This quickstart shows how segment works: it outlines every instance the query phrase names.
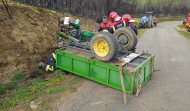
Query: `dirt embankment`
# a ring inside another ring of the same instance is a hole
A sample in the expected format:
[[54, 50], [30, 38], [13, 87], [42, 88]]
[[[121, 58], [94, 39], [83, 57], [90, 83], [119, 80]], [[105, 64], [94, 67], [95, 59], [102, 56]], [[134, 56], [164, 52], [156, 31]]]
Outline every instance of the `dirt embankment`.
[[[13, 4], [9, 5], [12, 10], [12, 18], [14, 19], [10, 19], [6, 11], [5, 7], [1, 4], [0, 5], [0, 80], [3, 84], [4, 83], [8, 82], [12, 76], [12, 72], [17, 71], [23, 71], [29, 74], [34, 70], [36, 69], [37, 64], [41, 61], [45, 61], [47, 55], [55, 50], [55, 49], [52, 48], [52, 44], [57, 40], [56, 30], [58, 29], [57, 22], [57, 18], [61, 16], [72, 16], [68, 14], [61, 14], [53, 13], [49, 11], [42, 9], [38, 9], [36, 10], [23, 5], [19, 6], [19, 4]], [[83, 18], [79, 18], [81, 21], [82, 26], [83, 30], [89, 30], [95, 33], [97, 29], [99, 25], [90, 20], [87, 20]]]

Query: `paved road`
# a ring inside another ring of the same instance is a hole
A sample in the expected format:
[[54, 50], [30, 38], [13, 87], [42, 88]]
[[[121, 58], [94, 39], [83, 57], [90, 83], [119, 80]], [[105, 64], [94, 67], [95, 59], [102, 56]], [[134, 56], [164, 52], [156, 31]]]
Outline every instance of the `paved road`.
[[86, 81], [73, 96], [73, 97], [60, 106], [60, 111], [162, 111], [186, 111], [190, 110], [190, 40], [187, 39], [179, 34], [175, 29], [177, 25], [183, 22], [164, 22], [166, 23], [161, 23], [156, 27], [147, 30], [139, 40], [138, 46], [139, 50], [147, 50], [151, 53], [156, 55], [155, 66], [156, 73], [154, 73], [153, 80], [150, 81], [143, 87], [142, 92], [138, 98], [136, 98], [132, 95], [128, 95], [128, 105], [123, 105], [122, 92], [105, 86], [91, 81], [87, 80]]

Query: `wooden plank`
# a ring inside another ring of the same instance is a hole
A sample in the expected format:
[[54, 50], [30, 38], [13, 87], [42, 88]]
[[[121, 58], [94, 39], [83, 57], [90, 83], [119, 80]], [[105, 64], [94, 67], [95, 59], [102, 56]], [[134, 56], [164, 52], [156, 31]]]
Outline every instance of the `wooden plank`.
[[152, 80], [152, 77], [154, 72], [153, 69], [154, 71], [153, 66], [153, 58], [151, 61], [151, 76], [150, 80]]
[[123, 94], [124, 104], [127, 104], [127, 95], [126, 95], [124, 83], [122, 69], [122, 65], [120, 64], [119, 66], [120, 76], [122, 88]]
[[141, 85], [142, 75], [142, 69], [141, 67], [139, 74], [138, 86], [135, 96], [138, 97], [141, 89]]
[[123, 66], [128, 63], [131, 63], [129, 62], [136, 58], [142, 54], [142, 52], [137, 54], [136, 53], [132, 53], [129, 55], [125, 57], [124, 57], [121, 59], [120, 60], [121, 63], [119, 63]]

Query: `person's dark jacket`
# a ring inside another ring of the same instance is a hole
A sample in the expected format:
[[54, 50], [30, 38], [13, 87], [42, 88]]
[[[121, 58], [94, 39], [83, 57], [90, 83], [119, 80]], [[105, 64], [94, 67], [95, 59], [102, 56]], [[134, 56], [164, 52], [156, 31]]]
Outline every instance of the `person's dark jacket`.
[[133, 23], [129, 23], [128, 25], [136, 34], [137, 36], [137, 29], [135, 23], [131, 22]]
[[121, 27], [128, 26], [128, 24], [122, 19], [118, 21], [115, 21], [110, 25], [109, 32], [113, 34], [115, 31], [116, 30]]

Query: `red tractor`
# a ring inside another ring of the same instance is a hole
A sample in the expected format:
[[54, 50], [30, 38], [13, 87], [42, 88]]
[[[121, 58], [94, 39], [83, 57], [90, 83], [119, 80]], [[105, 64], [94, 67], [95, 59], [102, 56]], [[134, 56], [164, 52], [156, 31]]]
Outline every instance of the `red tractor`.
[[188, 32], [190, 32], [190, 13], [189, 13], [186, 20], [186, 27]]

